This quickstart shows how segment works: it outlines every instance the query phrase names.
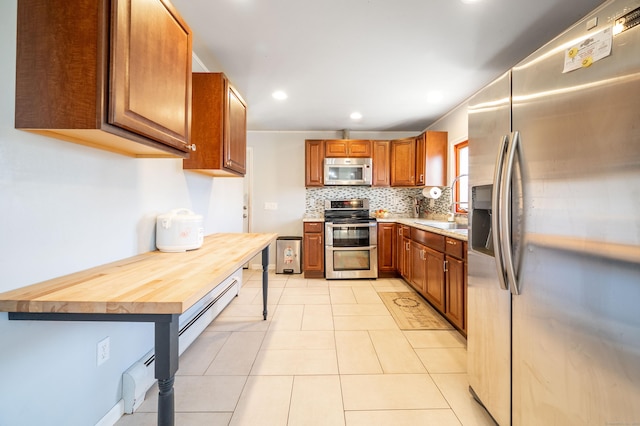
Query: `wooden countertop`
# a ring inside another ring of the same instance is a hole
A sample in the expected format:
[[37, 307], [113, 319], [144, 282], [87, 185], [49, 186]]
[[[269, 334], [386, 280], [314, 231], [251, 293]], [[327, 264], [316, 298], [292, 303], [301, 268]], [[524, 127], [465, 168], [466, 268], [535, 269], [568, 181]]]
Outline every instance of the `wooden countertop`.
[[184, 312], [263, 249], [276, 240], [277, 233], [225, 233], [206, 236], [200, 249], [179, 253], [149, 252], [136, 256], [0, 294], [0, 312], [52, 312], [79, 313], [180, 314]]

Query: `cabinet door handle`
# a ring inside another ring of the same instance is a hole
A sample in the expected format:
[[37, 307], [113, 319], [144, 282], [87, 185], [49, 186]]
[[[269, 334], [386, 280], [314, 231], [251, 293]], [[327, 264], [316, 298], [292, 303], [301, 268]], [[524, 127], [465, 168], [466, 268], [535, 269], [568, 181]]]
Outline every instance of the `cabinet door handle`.
[[447, 244], [453, 245], [457, 245], [457, 242], [456, 241], [448, 240], [447, 239]]
[[405, 244], [405, 250], [408, 251], [410, 250], [410, 244], [411, 243], [407, 242]]
[[445, 260], [444, 262], [443, 260], [443, 268], [444, 272], [448, 272], [448, 267], [447, 269], [448, 263], [449, 262]]
[[424, 174], [421, 174], [419, 178], [419, 182], [422, 182], [420, 183], [424, 182]]

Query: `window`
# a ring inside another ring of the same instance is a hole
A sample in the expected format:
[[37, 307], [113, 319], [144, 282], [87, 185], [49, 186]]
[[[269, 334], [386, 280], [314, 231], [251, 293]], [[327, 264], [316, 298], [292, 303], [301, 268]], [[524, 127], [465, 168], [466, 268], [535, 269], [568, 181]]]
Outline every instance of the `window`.
[[[453, 198], [456, 203], [456, 213], [467, 213], [469, 204], [468, 181], [468, 177], [464, 176], [457, 181], [454, 188], [454, 194]], [[454, 145], [455, 161], [455, 176], [466, 175], [468, 174], [468, 140]]]

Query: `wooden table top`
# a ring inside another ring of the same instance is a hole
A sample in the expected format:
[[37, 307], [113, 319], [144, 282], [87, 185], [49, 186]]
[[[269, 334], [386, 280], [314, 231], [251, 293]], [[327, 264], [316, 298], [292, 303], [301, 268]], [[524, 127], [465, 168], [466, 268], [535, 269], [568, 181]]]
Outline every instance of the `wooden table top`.
[[180, 314], [184, 312], [263, 249], [276, 240], [277, 233], [221, 233], [205, 237], [203, 245], [200, 249], [179, 253], [149, 252], [136, 256], [0, 294], [0, 312], [47, 312], [116, 314], [120, 313], [137, 314]]

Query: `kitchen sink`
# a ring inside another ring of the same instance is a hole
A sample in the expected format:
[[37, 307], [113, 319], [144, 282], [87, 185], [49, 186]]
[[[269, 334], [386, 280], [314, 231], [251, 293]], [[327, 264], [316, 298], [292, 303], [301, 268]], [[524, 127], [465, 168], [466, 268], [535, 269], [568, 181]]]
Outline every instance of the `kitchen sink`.
[[417, 220], [413, 222], [420, 225], [434, 227], [439, 229], [460, 231], [467, 230], [467, 224], [461, 224], [454, 222], [435, 221], [427, 220]]

